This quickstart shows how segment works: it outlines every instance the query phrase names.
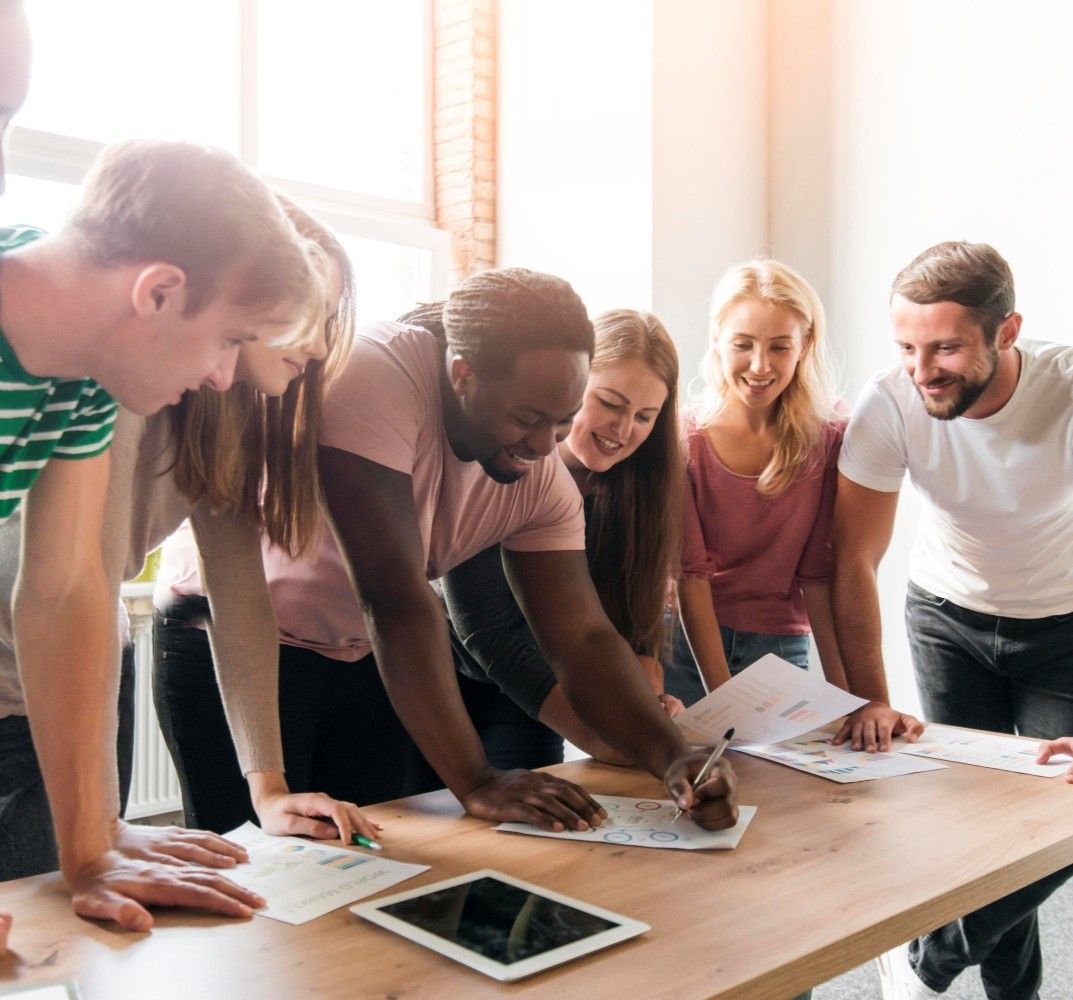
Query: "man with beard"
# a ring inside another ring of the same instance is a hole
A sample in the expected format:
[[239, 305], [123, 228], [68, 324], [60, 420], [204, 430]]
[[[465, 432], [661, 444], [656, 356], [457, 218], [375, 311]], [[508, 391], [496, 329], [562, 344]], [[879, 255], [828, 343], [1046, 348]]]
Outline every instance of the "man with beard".
[[[850, 688], [873, 701], [849, 718], [835, 742], [851, 739], [854, 746], [888, 748], [891, 736], [919, 723], [889, 708], [881, 650], [876, 574], [891, 537], [899, 488], [906, 471], [925, 500], [910, 563], [905, 621], [925, 717], [935, 722], [1053, 740], [1073, 730], [1073, 347], [1017, 340], [1023, 318], [1014, 309], [1014, 282], [1007, 262], [988, 244], [947, 242], [924, 251], [895, 278], [890, 311], [901, 364], [873, 379], [859, 399], [843, 444], [835, 519], [834, 617]], [[937, 997], [969, 965], [978, 964], [990, 1000], [1036, 997], [1042, 977], [1036, 907], [1072, 874], [1065, 869], [879, 958], [884, 998]]]

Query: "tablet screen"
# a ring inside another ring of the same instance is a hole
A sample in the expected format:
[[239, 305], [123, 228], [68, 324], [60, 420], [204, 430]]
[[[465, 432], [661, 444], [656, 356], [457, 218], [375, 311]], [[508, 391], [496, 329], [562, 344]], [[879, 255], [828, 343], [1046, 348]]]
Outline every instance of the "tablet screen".
[[492, 877], [486, 876], [379, 907], [381, 911], [429, 933], [500, 963], [508, 964], [537, 956], [617, 927], [616, 922]]
[[351, 907], [352, 913], [501, 981], [514, 981], [633, 938], [650, 929], [647, 924], [491, 869], [484, 869]]

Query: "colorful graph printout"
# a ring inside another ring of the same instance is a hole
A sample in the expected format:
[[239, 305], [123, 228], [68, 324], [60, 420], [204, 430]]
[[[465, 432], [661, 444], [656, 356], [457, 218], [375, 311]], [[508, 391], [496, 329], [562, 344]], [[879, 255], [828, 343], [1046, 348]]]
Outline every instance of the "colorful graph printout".
[[257, 892], [269, 902], [267, 906], [254, 912], [258, 915], [297, 925], [388, 888], [427, 870], [429, 866], [404, 863], [316, 841], [266, 835], [250, 822], [227, 834], [227, 838], [246, 847], [251, 861], [227, 870], [227, 878]]
[[675, 718], [686, 739], [695, 745], [711, 745], [733, 726], [738, 740], [758, 744], [773, 744], [797, 737], [859, 708], [865, 701], [846, 692], [772, 654], [768, 654], [745, 669]]
[[946, 766], [934, 761], [908, 758], [902, 754], [859, 751], [855, 751], [847, 745], [836, 747], [831, 745], [831, 734], [821, 731], [814, 731], [781, 743], [769, 745], [733, 743], [731, 749], [769, 760], [840, 783], [849, 783], [941, 769]]
[[500, 831], [561, 839], [609, 844], [621, 846], [691, 850], [708, 849], [734, 849], [757, 811], [755, 806], [739, 806], [739, 821], [732, 829], [720, 831], [705, 831], [685, 815], [672, 823], [676, 805], [669, 800], [649, 800], [626, 797], [594, 795], [594, 799], [606, 809], [609, 818], [598, 828], [584, 832], [568, 831], [559, 833], [547, 831], [533, 825], [518, 823], [503, 823], [495, 828]]
[[933, 759], [938, 759], [1051, 778], [1064, 774], [1069, 767], [1071, 759], [1068, 755], [1056, 755], [1046, 765], [1035, 764], [1039, 751], [1039, 741], [1021, 739], [1014, 737], [929, 724], [918, 742], [911, 744], [898, 740], [898, 753]]

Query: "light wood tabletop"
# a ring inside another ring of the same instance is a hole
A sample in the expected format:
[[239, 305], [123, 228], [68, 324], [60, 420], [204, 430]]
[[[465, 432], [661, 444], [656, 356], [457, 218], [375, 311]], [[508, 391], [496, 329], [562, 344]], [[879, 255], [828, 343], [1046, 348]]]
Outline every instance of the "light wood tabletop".
[[[740, 779], [740, 801], [760, 808], [737, 850], [700, 852], [639, 849], [601, 843], [580, 843], [496, 833], [489, 824], [466, 816], [446, 791], [367, 808], [383, 826], [386, 856], [430, 865], [432, 870], [391, 890], [395, 892], [488, 866], [648, 923], [653, 930], [638, 938], [515, 984], [501, 984], [340, 910], [296, 928], [261, 917], [238, 923], [180, 911], [160, 912], [151, 935], [127, 934], [74, 916], [57, 875], [10, 882], [0, 887], [0, 907], [16, 914], [9, 955], [0, 960], [0, 985], [72, 976], [88, 1000], [348, 997], [420, 1000], [518, 995], [591, 1000], [622, 992], [641, 997], [781, 1000], [859, 964], [885, 950], [1073, 862], [1073, 789], [1060, 778], [1048, 779], [956, 764], [942, 770], [854, 784], [838, 784], [767, 761], [730, 753]], [[551, 769], [597, 793], [662, 797], [659, 782], [639, 772], [583, 761]]]

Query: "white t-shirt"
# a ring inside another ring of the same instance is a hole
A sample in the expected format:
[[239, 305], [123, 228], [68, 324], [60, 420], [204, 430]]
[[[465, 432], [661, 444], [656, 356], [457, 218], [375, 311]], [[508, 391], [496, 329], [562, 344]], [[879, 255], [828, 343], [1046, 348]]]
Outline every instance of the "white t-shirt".
[[1016, 345], [1022, 359], [1019, 381], [1011, 398], [999, 412], [982, 419], [937, 420], [928, 414], [911, 380], [899, 366], [875, 377], [862, 391], [846, 433], [838, 469], [856, 483], [881, 492], [898, 492], [906, 471], [926, 502], [910, 558], [909, 578], [924, 589], [964, 607], [984, 613], [1017, 618], [1038, 618], [1073, 611], [1073, 347], [1023, 340]]

